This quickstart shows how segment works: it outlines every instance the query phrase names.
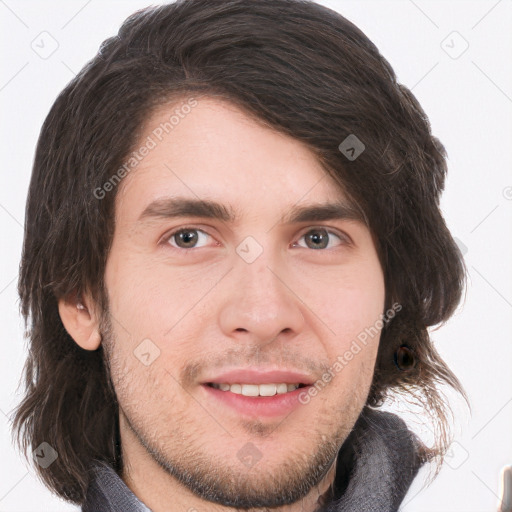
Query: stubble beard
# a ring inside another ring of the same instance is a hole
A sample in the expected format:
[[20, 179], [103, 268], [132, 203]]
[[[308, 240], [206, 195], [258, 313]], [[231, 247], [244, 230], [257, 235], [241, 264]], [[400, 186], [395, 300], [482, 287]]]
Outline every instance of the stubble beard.
[[[336, 459], [341, 446], [350, 433], [361, 409], [355, 397], [351, 397], [345, 409], [341, 405], [337, 416], [338, 422], [333, 423], [332, 412], [324, 411], [322, 420], [311, 418], [317, 424], [339, 425], [330, 432], [313, 431], [314, 441], [303, 438], [305, 446], [290, 446], [288, 458], [272, 468], [265, 468], [264, 456], [250, 468], [238, 461], [233, 465], [219, 462], [219, 455], [200, 450], [203, 443], [200, 439], [189, 439], [189, 444], [181, 442], [188, 437], [181, 427], [185, 423], [178, 421], [171, 427], [176, 441], [169, 450], [163, 450], [158, 433], [150, 432], [144, 424], [143, 416], [119, 404], [119, 411], [128, 427], [153, 460], [165, 471], [200, 499], [220, 505], [255, 512], [260, 512], [296, 503], [304, 498], [319, 485], [331, 469], [335, 469]], [[123, 397], [127, 397], [126, 403], [130, 404], [130, 385], [120, 385], [123, 380], [122, 363], [116, 358], [114, 334], [107, 310], [101, 322], [102, 343], [104, 348], [106, 370], [113, 389]], [[246, 421], [240, 424], [252, 439], [264, 439], [277, 428], [259, 420]], [[147, 421], [150, 426], [155, 422]]]

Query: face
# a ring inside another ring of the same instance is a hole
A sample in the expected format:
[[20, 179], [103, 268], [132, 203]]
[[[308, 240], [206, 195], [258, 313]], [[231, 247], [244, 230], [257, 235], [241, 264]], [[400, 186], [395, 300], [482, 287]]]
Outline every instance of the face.
[[[294, 502], [307, 494], [325, 475], [359, 415], [368, 394], [376, 358], [379, 334], [353, 350], [358, 334], [376, 325], [384, 310], [384, 278], [371, 233], [349, 205], [347, 198], [307, 148], [297, 141], [262, 126], [230, 104], [204, 97], [159, 141], [153, 131], [168, 120], [176, 105], [161, 107], [147, 123], [140, 146], [151, 137], [157, 143], [121, 183], [116, 199], [116, 227], [104, 277], [109, 299], [109, 322], [103, 326], [103, 337], [119, 407], [123, 457], [164, 473], [196, 496], [225, 505], [276, 506]], [[297, 210], [328, 204], [338, 205], [320, 218], [310, 210], [297, 217]], [[185, 201], [217, 202], [221, 208], [208, 208]]]

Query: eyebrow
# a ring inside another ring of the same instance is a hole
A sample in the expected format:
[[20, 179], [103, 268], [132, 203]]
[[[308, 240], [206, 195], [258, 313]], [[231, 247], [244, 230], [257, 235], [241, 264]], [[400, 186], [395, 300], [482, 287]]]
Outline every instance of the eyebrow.
[[[150, 219], [182, 217], [196, 217], [214, 219], [229, 223], [235, 223], [240, 217], [233, 208], [212, 200], [181, 197], [170, 197], [168, 198], [160, 198], [150, 203], [144, 210], [138, 218], [138, 222]], [[286, 224], [332, 220], [354, 220], [366, 223], [362, 212], [346, 201], [341, 200], [333, 203], [322, 203], [303, 206], [294, 206], [281, 220]]]

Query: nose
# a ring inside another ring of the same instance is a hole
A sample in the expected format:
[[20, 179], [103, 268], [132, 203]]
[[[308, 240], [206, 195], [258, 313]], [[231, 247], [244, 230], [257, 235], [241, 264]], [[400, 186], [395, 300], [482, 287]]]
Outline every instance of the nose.
[[220, 327], [227, 337], [237, 337], [240, 341], [244, 340], [262, 344], [269, 343], [283, 333], [292, 336], [301, 332], [306, 322], [302, 313], [303, 302], [294, 290], [293, 276], [278, 266], [275, 258], [267, 257], [265, 252], [255, 261], [249, 264], [241, 259], [235, 262], [235, 267], [230, 274], [230, 286], [221, 305], [219, 316]]

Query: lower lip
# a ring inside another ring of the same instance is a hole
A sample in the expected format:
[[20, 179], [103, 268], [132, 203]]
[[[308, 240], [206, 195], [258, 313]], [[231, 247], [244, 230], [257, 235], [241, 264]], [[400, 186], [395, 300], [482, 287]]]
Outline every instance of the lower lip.
[[310, 386], [306, 386], [287, 393], [277, 394], [270, 397], [250, 397], [228, 391], [223, 391], [204, 384], [202, 385], [209, 397], [211, 397], [229, 406], [234, 409], [239, 413], [253, 417], [276, 417], [288, 414], [300, 405], [299, 396], [301, 393], [306, 392]]

